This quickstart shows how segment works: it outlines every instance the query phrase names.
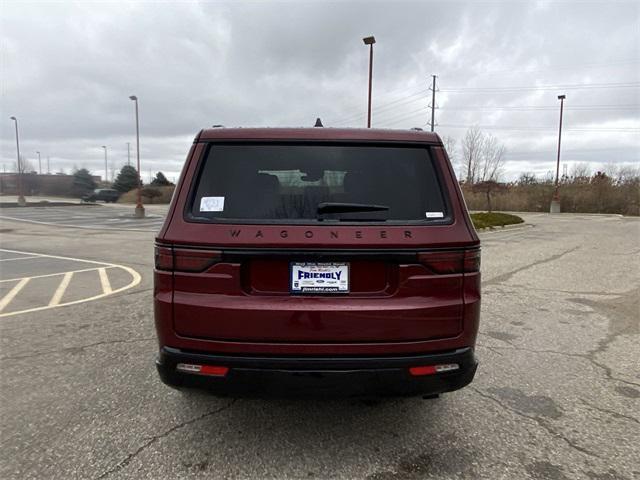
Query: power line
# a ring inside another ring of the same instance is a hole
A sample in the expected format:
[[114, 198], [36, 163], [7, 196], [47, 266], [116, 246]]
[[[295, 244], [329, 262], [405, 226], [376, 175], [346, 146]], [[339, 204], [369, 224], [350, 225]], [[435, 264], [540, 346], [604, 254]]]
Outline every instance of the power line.
[[[627, 147], [602, 148], [576, 149], [563, 149], [562, 152], [565, 153], [588, 153], [599, 152], [622, 151], [632, 151], [637, 152], [637, 148], [632, 146]], [[511, 156], [513, 155], [518, 156], [523, 155], [525, 156], [535, 154], [551, 154], [557, 152], [554, 150], [544, 150], [522, 151], [515, 151], [515, 152], [508, 150], [508, 155]]]
[[[556, 131], [555, 128], [543, 126], [508, 126], [486, 125], [466, 125], [444, 124], [440, 127], [449, 128], [467, 128], [476, 127], [489, 130], [503, 130], [526, 131], [534, 130], [541, 131]], [[626, 127], [615, 128], [611, 127], [607, 128], [586, 128], [575, 127], [571, 128], [567, 128], [566, 131], [587, 132], [594, 132], [592, 133], [605, 132], [634, 133], [640, 133], [640, 128], [624, 128]], [[427, 126], [428, 124], [423, 125]]]
[[498, 70], [493, 70], [476, 73], [475, 75], [489, 75], [507, 73], [532, 73], [551, 70], [561, 70], [581, 68], [591, 68], [606, 67], [620, 65], [632, 65], [640, 63], [640, 59], [626, 59], [624, 60], [601, 63], [570, 64], [544, 66], [540, 68], [523, 69], [517, 70], [512, 69]]
[[[458, 110], [462, 111], [483, 110], [495, 110], [516, 111], [539, 110], [549, 110], [556, 111], [558, 107], [556, 106], [537, 106], [533, 105], [517, 106], [500, 106], [490, 105], [480, 106], [470, 106], [454, 107], [444, 106], [439, 108], [446, 110]], [[640, 105], [632, 105], [626, 104], [624, 105], [576, 105], [569, 107], [565, 107], [566, 110], [580, 110], [584, 111], [595, 110], [640, 110]]]
[[[440, 109], [462, 111], [478, 111], [495, 110], [518, 111], [557, 111], [557, 106], [540, 107], [530, 106], [514, 107], [513, 109], [509, 107], [502, 107], [488, 106], [486, 107], [479, 106], [475, 107], [437, 107]], [[404, 112], [379, 120], [379, 123], [383, 125], [394, 125], [402, 122], [406, 120], [407, 121], [418, 113], [422, 114], [426, 113], [424, 107], [410, 112]], [[591, 108], [594, 106], [589, 106], [589, 108], [571, 108], [571, 111], [597, 111], [626, 109], [627, 105], [623, 106], [617, 106], [602, 108]], [[430, 127], [430, 121], [425, 126]], [[633, 109], [634, 107], [629, 108]]]
[[[372, 109], [372, 112], [376, 114], [380, 114], [391, 109], [395, 108], [400, 105], [413, 102], [421, 98], [413, 98], [416, 97], [421, 96], [430, 89], [424, 89], [419, 91], [405, 97], [400, 98], [393, 101], [381, 104], [379, 106]], [[337, 120], [333, 122], [334, 124], [347, 123], [361, 118], [364, 114], [358, 113], [356, 114], [352, 114], [342, 117]]]
[[[442, 89], [438, 89], [438, 91], [451, 93], [462, 93], [466, 92], [481, 93], [530, 91], [546, 91], [580, 89], [635, 88], [640, 88], [640, 82], [611, 82], [607, 83], [577, 84], [542, 85], [526, 87], [525, 86], [509, 87], [454, 87]], [[404, 97], [385, 103], [373, 108], [372, 111], [378, 116], [395, 109], [400, 106], [420, 100], [422, 95], [432, 90], [432, 88], [427, 88], [412, 93]], [[350, 123], [367, 117], [364, 112], [360, 112], [337, 118], [332, 124], [337, 125]], [[619, 109], [633, 109], [632, 105], [621, 105]], [[534, 110], [544, 110], [548, 108], [534, 106], [528, 107]], [[571, 110], [581, 110], [581, 106], [572, 106]], [[462, 108], [448, 107], [449, 110], [457, 109], [462, 110]], [[499, 107], [504, 110], [513, 108], [511, 107]], [[466, 107], [474, 110], [477, 107]], [[520, 108], [526, 108], [514, 106], [513, 109]], [[555, 106], [548, 109], [557, 109]], [[486, 107], [497, 109], [498, 107]], [[426, 126], [430, 126], [429, 122]]]
[[521, 91], [537, 91], [581, 89], [598, 89], [605, 88], [609, 89], [616, 88], [640, 88], [640, 82], [619, 82], [615, 83], [602, 83], [580, 84], [536, 85], [538, 86], [488, 87], [452, 87], [440, 90], [443, 92], [449, 92], [453, 93], [462, 92], [498, 92]]
[[401, 122], [418, 114], [423, 115], [427, 113], [429, 107], [423, 107], [419, 108], [419, 109], [408, 112], [403, 112], [399, 115], [397, 114], [391, 117], [384, 118], [384, 119], [379, 121], [379, 124], [384, 125], [392, 125]]

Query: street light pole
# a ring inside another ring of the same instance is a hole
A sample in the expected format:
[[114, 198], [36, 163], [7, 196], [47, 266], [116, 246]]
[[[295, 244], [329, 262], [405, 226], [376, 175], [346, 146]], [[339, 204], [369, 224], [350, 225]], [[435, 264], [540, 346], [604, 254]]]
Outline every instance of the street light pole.
[[18, 121], [14, 115], [9, 118], [12, 119], [15, 123], [16, 146], [17, 150], [17, 178], [18, 194], [18, 198], [17, 202], [19, 206], [26, 206], [26, 202], [25, 198], [23, 194], [22, 183], [22, 171], [19, 146]]
[[137, 203], [135, 209], [135, 216], [138, 218], [143, 218], [145, 215], [145, 210], [142, 204], [141, 189], [140, 151], [139, 138], [139, 123], [138, 100], [137, 96], [133, 95], [129, 97], [135, 104], [136, 133], [136, 144], [137, 166]]
[[130, 142], [127, 142], [127, 166], [130, 166]]
[[107, 151], [107, 147], [103, 145], [104, 146], [100, 147], [104, 149], [105, 170], [105, 183], [109, 182], [108, 181], [108, 170]]
[[363, 40], [364, 44], [370, 46], [369, 67], [368, 92], [368, 105], [367, 124], [367, 128], [371, 128], [371, 114], [372, 84], [372, 80], [373, 58], [373, 45], [376, 41], [374, 36], [364, 37]]
[[41, 159], [41, 155], [40, 151], [35, 152], [37, 153], [38, 157], [39, 173], [41, 176], [42, 172]]
[[557, 160], [555, 182], [554, 191], [551, 203], [550, 209], [550, 213], [560, 213], [561, 209], [560, 207], [559, 188], [559, 175], [560, 163], [561, 141], [562, 126], [563, 114], [563, 106], [566, 95], [560, 95], [557, 97], [560, 101], [560, 109], [559, 132], [558, 139]]

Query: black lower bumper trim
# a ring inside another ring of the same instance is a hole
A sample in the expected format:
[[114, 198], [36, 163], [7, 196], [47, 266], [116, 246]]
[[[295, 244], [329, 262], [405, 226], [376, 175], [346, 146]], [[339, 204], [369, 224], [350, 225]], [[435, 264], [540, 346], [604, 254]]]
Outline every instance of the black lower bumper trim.
[[[477, 364], [472, 348], [463, 348], [452, 351], [432, 354], [388, 357], [267, 357], [215, 355], [197, 352], [189, 352], [169, 347], [162, 347], [156, 362], [160, 377], [164, 383], [175, 388], [200, 388], [209, 390], [216, 394], [236, 396], [305, 396], [410, 395], [433, 395], [459, 389], [470, 383], [475, 375]], [[225, 377], [215, 377], [182, 372], [175, 369], [178, 363], [223, 366], [230, 368]], [[422, 376], [411, 376], [408, 367], [457, 363], [460, 369], [448, 372]]]

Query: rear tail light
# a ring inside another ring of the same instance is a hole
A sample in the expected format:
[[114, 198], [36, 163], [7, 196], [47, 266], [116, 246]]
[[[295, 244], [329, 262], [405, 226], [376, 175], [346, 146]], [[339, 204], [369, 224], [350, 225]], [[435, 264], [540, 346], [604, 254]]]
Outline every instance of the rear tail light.
[[466, 250], [451, 252], [424, 252], [418, 253], [418, 261], [434, 273], [439, 274], [449, 274], [477, 272], [480, 268], [480, 249], [474, 249], [472, 250]]
[[476, 272], [480, 271], [481, 261], [481, 253], [479, 248], [474, 250], [466, 250], [464, 256], [464, 272], [467, 273]]
[[222, 252], [214, 250], [196, 250], [157, 246], [155, 248], [155, 267], [159, 270], [186, 272], [201, 272], [205, 270], [215, 263], [221, 261]]
[[159, 270], [173, 270], [173, 253], [171, 248], [163, 247], [155, 246], [155, 268]]
[[227, 375], [229, 368], [224, 366], [200, 365], [196, 364], [192, 364], [178, 363], [176, 366], [176, 370], [186, 373], [223, 377]]
[[422, 376], [448, 372], [458, 370], [460, 365], [454, 363], [452, 364], [444, 364], [423, 366], [411, 367], [409, 369], [410, 374], [413, 376]]

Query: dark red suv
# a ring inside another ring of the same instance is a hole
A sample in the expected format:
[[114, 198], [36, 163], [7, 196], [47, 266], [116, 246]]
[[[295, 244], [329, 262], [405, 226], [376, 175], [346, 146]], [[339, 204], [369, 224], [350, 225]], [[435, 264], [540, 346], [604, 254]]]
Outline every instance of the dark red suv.
[[436, 134], [407, 130], [309, 128], [291, 129], [238, 129], [216, 128], [201, 131], [194, 140], [155, 249], [155, 319], [160, 347], [157, 365], [162, 381], [173, 387], [206, 387], [220, 394], [303, 394], [307, 393], [433, 395], [461, 388], [472, 381], [477, 365], [474, 352], [480, 309], [480, 246], [442, 142]]

